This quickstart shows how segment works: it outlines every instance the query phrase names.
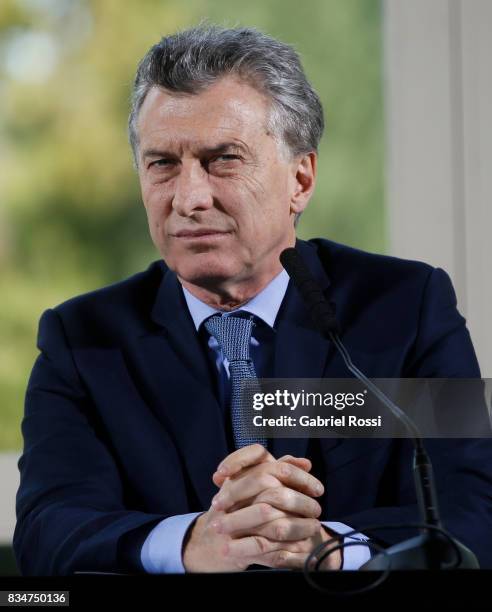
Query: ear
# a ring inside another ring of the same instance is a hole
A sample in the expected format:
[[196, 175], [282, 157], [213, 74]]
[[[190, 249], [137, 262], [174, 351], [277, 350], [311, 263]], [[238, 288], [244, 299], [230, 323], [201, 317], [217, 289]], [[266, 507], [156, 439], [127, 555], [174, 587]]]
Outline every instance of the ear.
[[291, 213], [301, 213], [306, 207], [314, 190], [316, 180], [317, 162], [317, 156], [316, 152], [311, 152], [301, 157], [297, 157], [293, 162], [293, 190], [291, 198], [290, 207]]

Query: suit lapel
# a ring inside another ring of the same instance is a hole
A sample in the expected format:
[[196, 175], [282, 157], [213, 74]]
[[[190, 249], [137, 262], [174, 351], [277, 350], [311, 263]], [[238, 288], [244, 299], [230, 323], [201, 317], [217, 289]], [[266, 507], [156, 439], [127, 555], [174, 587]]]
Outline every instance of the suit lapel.
[[[173, 272], [164, 268], [165, 272], [152, 311], [152, 319], [159, 327], [157, 332], [139, 337], [137, 352], [160, 419], [176, 440], [176, 445], [189, 472], [191, 480], [203, 507], [209, 507], [211, 499], [217, 489], [210, 478], [220, 461], [229, 453], [221, 408], [212, 390], [212, 381], [206, 358], [191, 318], [178, 280]], [[334, 353], [333, 345], [318, 332], [297, 290], [290, 281], [275, 323], [275, 359], [273, 372], [274, 378], [323, 378], [326, 374], [327, 366]], [[296, 246], [308, 267], [325, 292], [330, 286], [330, 280], [319, 259], [316, 245], [298, 240]], [[283, 455], [306, 456], [309, 438], [276, 438], [271, 440], [271, 452], [277, 458]], [[337, 447], [343, 441], [339, 439], [327, 439], [321, 441], [325, 453]]]
[[209, 507], [211, 499], [217, 490], [211, 479], [218, 465], [228, 453], [227, 444], [221, 408], [212, 390], [212, 379], [206, 358], [184, 299], [180, 285], [174, 272], [167, 270], [164, 274], [151, 315], [154, 322], [160, 326], [158, 332], [141, 336], [137, 342], [137, 357], [152, 394], [153, 405], [157, 408], [157, 415], [175, 439], [177, 449], [181, 454], [199, 499], [204, 507]]

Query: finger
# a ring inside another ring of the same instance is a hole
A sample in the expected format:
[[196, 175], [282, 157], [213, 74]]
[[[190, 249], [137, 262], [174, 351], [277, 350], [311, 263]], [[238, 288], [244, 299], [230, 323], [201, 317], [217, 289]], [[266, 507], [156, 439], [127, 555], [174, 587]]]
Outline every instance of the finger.
[[318, 497], [323, 493], [324, 489], [320, 481], [310, 474], [295, 466], [284, 462], [275, 462], [256, 466], [248, 471], [245, 475], [232, 478], [225, 482], [218, 494], [214, 497], [212, 504], [215, 509], [227, 511], [236, 504], [248, 498], [256, 496], [266, 489], [277, 487], [282, 483], [287, 487], [313, 497]]
[[255, 563], [256, 559], [269, 552], [275, 551], [278, 547], [279, 550], [284, 543], [273, 542], [261, 536], [249, 536], [244, 538], [234, 539], [230, 539], [224, 546], [224, 555], [233, 558], [242, 559], [247, 558], [251, 560], [251, 563]]
[[257, 496], [254, 496], [250, 498], [247, 498], [236, 503], [232, 506], [228, 508], [227, 513], [223, 514], [228, 514], [236, 511], [237, 510], [253, 505]]
[[[306, 458], [294, 457], [290, 455], [286, 455], [277, 460], [294, 465], [309, 473], [312, 468], [312, 464], [310, 460]], [[228, 477], [222, 474], [217, 471], [213, 474], [212, 478], [215, 485], [220, 488], [227, 479]], [[266, 461], [271, 462], [270, 457]]]
[[319, 503], [309, 496], [287, 487], [282, 486], [267, 489], [261, 492], [255, 499], [255, 504], [264, 503], [284, 512], [306, 518], [317, 518], [321, 515], [322, 509]]
[[[221, 486], [224, 478], [233, 476], [245, 468], [265, 462], [276, 462], [275, 458], [268, 452], [266, 448], [259, 444], [252, 444], [244, 447], [235, 451], [226, 457], [219, 465], [212, 478], [214, 482], [217, 486]], [[220, 483], [216, 482], [215, 476]]]
[[323, 494], [324, 488], [321, 482], [315, 477], [296, 466], [285, 462], [279, 462], [258, 465], [243, 474], [231, 478], [226, 489], [222, 489], [216, 497], [221, 503], [220, 509], [226, 510], [233, 504], [258, 494], [262, 490], [277, 485], [272, 477], [286, 486], [313, 497], [317, 497]]
[[315, 537], [320, 532], [320, 524], [318, 520], [295, 517], [291, 517], [283, 513], [282, 517], [273, 520], [257, 527], [250, 527], [247, 533], [239, 530], [235, 531], [232, 535], [239, 538], [251, 535], [257, 535], [265, 537], [273, 541], [280, 542], [291, 542]]
[[265, 537], [253, 535], [253, 536], [235, 539], [230, 539], [224, 546], [224, 554], [233, 558], [240, 559], [249, 558], [252, 563], [258, 563], [263, 564], [262, 558], [270, 553], [281, 551], [293, 553], [303, 554], [305, 559], [313, 547], [312, 543], [309, 539], [296, 542], [280, 542], [272, 541]]
[[254, 468], [248, 471], [246, 475], [233, 479], [228, 479], [212, 500], [212, 506], [215, 510], [228, 511], [242, 502], [255, 497], [264, 490], [269, 488], [282, 486], [282, 483], [266, 469], [259, 470]]
[[274, 476], [288, 487], [314, 497], [321, 496], [324, 492], [324, 488], [321, 482], [312, 475], [296, 466], [286, 462], [277, 462], [272, 468]]
[[258, 503], [238, 510], [231, 513], [223, 513], [213, 521], [212, 525], [217, 533], [234, 535], [232, 536], [238, 536], [238, 532], [244, 532], [244, 535], [253, 535], [248, 531], [275, 520], [286, 517], [285, 513], [265, 503]]
[[312, 467], [312, 463], [309, 459], [305, 458], [298, 457], [294, 457], [290, 455], [286, 455], [277, 460], [282, 461], [295, 465], [306, 472], [310, 472]]
[[219, 488], [221, 488], [225, 481], [229, 478], [223, 475], [218, 472], [216, 472], [212, 475], [212, 479], [215, 485]]
[[[304, 558], [315, 549], [318, 544], [315, 538], [309, 538], [304, 540], [300, 540], [293, 542], [283, 542], [278, 550], [282, 550], [294, 554], [304, 554]], [[326, 557], [323, 560], [319, 569], [324, 570], [339, 570], [342, 564], [342, 557], [340, 549], [335, 550], [336, 545], [334, 544], [324, 549], [318, 556], [319, 557], [327, 553]], [[313, 569], [316, 562], [313, 558]]]
[[[311, 461], [306, 458], [294, 457], [290, 455], [286, 455], [277, 460], [279, 461], [283, 461], [294, 465], [307, 472], [310, 472], [312, 465]], [[215, 472], [213, 476], [213, 481], [216, 486], [220, 488], [228, 478], [217, 472]]]
[[280, 550], [266, 553], [259, 558], [255, 563], [277, 569], [303, 569], [308, 553], [296, 553], [285, 550]]

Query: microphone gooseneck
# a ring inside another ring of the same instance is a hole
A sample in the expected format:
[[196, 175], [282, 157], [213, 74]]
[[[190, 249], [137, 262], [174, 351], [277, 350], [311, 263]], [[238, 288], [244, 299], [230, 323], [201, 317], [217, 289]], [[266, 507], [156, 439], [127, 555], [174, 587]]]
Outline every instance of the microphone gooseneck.
[[[444, 531], [441, 523], [431, 461], [425, 449], [422, 435], [415, 423], [380, 389], [362, 372], [355, 366], [346, 348], [340, 338], [340, 326], [335, 316], [334, 310], [326, 298], [321, 288], [308, 269], [296, 248], [287, 248], [280, 254], [280, 261], [303, 299], [314, 322], [321, 334], [332, 342], [341, 356], [348, 370], [374, 394], [406, 428], [414, 445], [414, 456], [413, 465], [417, 502], [421, 518], [421, 535], [387, 549], [384, 554], [376, 555], [360, 569], [430, 569], [450, 567], [450, 549], [454, 550], [451, 558], [456, 558], [456, 550], [459, 550], [459, 568], [478, 568], [478, 562], [474, 554]], [[445, 533], [445, 542], [438, 535], [439, 531]], [[453, 547], [448, 546], [452, 539]]]

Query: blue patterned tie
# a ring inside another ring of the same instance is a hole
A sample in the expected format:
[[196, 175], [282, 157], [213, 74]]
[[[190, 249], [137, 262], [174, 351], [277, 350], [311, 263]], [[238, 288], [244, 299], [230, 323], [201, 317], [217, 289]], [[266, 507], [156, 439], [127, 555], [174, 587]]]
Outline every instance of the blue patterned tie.
[[[231, 416], [234, 439], [236, 448], [241, 448], [250, 444], [259, 443], [266, 447], [266, 439], [259, 436], [253, 436], [245, 429], [243, 410], [241, 403], [241, 379], [257, 379], [253, 363], [250, 357], [250, 342], [252, 330], [254, 323], [252, 314], [247, 318], [232, 315], [228, 316], [214, 315], [204, 322], [205, 328], [217, 341], [229, 363], [229, 369], [231, 385]], [[243, 311], [245, 315], [250, 314]]]

